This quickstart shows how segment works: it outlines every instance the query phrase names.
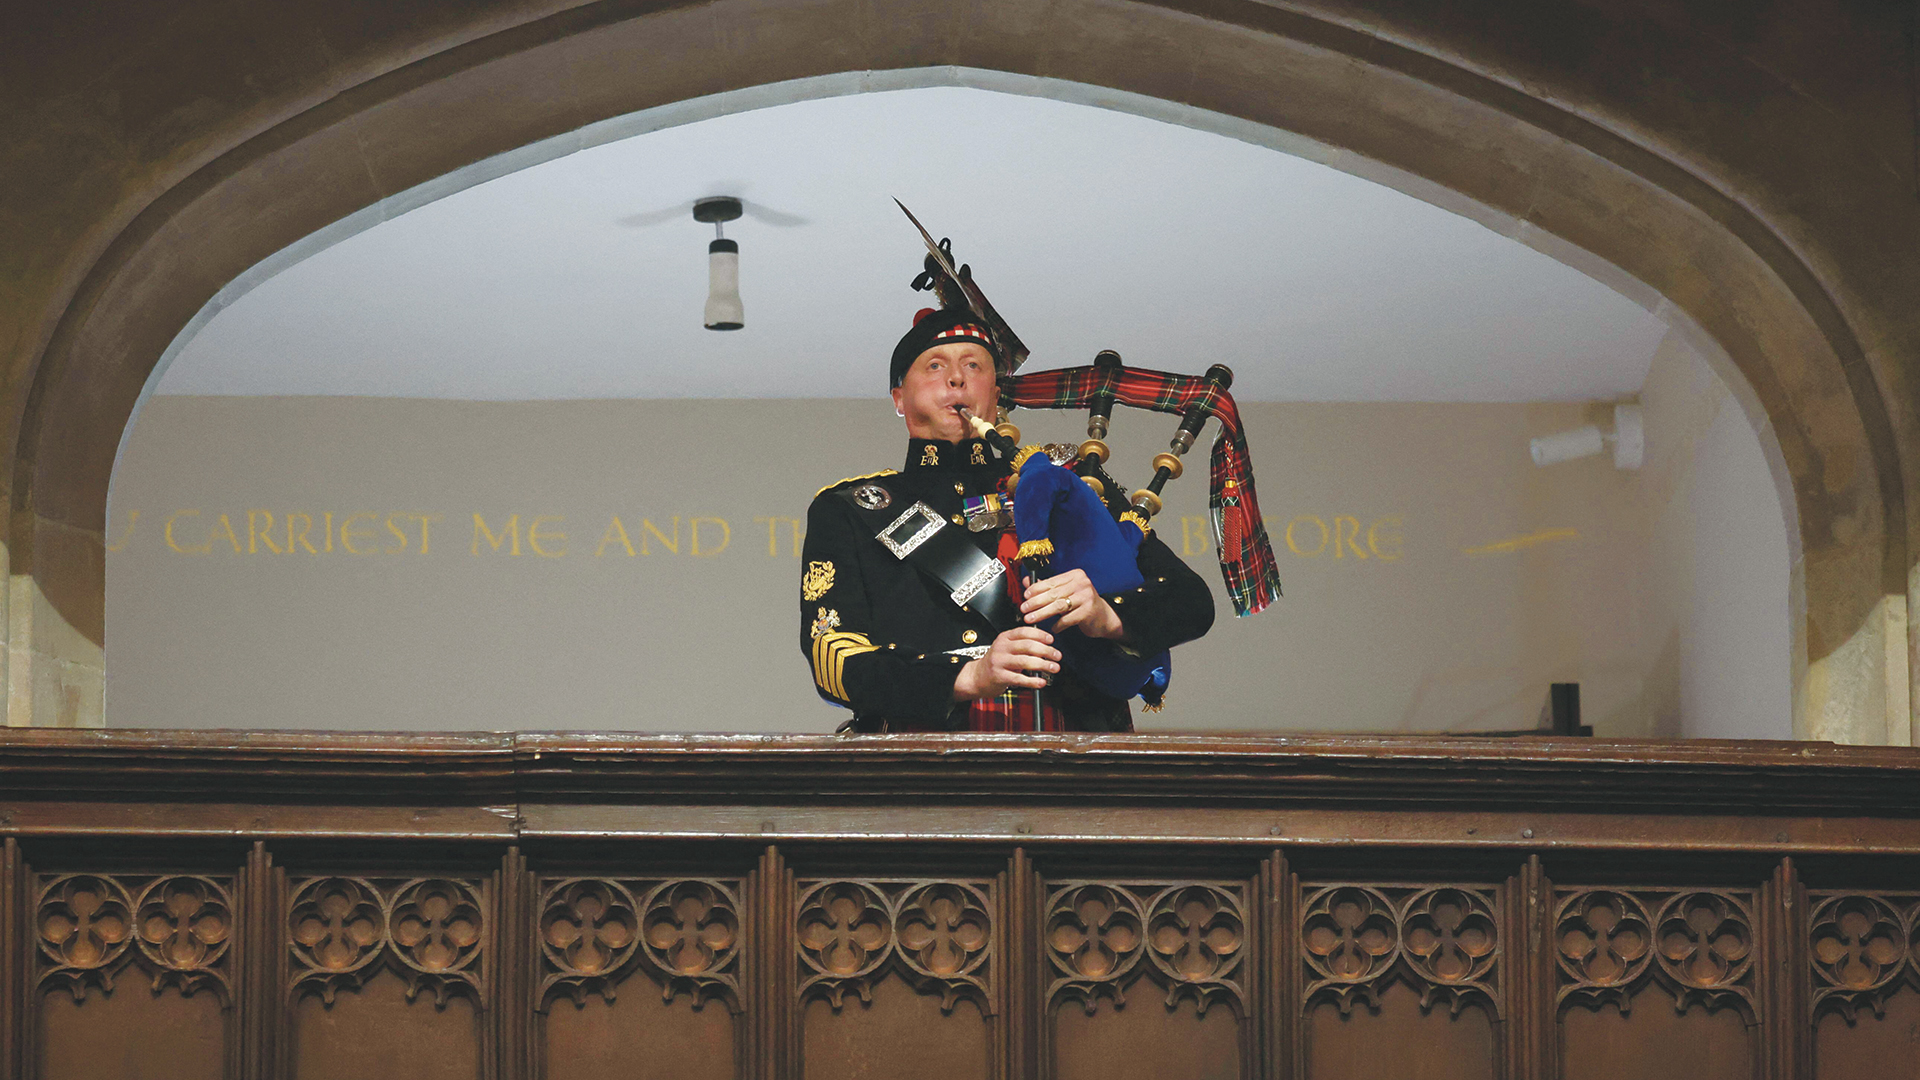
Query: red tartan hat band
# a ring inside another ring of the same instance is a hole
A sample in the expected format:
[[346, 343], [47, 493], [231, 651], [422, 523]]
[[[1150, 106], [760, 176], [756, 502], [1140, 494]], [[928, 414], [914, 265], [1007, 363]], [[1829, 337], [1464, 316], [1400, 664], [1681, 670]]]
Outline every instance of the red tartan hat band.
[[970, 311], [922, 309], [912, 327], [900, 340], [892, 354], [889, 389], [900, 387], [906, 373], [918, 357], [929, 349], [948, 344], [966, 342], [981, 345], [994, 360], [997, 372], [1002, 363], [997, 346], [987, 330]]

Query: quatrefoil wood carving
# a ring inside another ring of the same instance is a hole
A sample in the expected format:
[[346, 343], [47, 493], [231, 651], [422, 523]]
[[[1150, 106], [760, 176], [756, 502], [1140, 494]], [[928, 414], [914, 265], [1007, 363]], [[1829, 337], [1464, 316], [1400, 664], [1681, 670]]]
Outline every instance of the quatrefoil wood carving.
[[872, 985], [896, 969], [921, 992], [939, 992], [943, 1012], [950, 1012], [962, 996], [976, 1000], [985, 1015], [994, 1011], [989, 977], [993, 933], [990, 895], [967, 881], [876, 882], [872, 881], [832, 881], [812, 885], [800, 895], [796, 928], [801, 962], [800, 999], [821, 996], [837, 1011], [849, 990], [870, 1004]]
[[1562, 975], [1558, 1001], [1579, 1000], [1593, 1008], [1612, 1001], [1623, 1014], [1631, 1011], [1631, 987], [1640, 979], [1653, 959], [1651, 921], [1643, 905], [1630, 894], [1613, 890], [1597, 889], [1574, 893], [1560, 902], [1555, 925], [1556, 960]]
[[1309, 1011], [1322, 1001], [1332, 1001], [1346, 1017], [1357, 1000], [1377, 1010], [1381, 989], [1401, 977], [1419, 990], [1421, 1008], [1430, 1009], [1436, 1000], [1444, 999], [1455, 1017], [1471, 1001], [1496, 1020], [1502, 1017], [1497, 974], [1500, 947], [1497, 912], [1489, 892], [1466, 886], [1412, 888], [1333, 884], [1309, 893], [1302, 906], [1301, 943], [1308, 981], [1302, 1001]]
[[480, 968], [486, 932], [484, 904], [474, 884], [453, 879], [417, 878], [402, 882], [385, 894], [371, 881], [363, 878], [338, 876], [309, 879], [296, 885], [289, 908], [289, 953], [295, 967], [289, 986], [290, 997], [315, 991], [329, 1008], [340, 988], [357, 989], [386, 963], [395, 968], [407, 981], [406, 999], [413, 1000], [422, 989], [431, 989], [436, 1007], [444, 1008], [453, 993], [469, 993], [478, 1007], [486, 1001]]
[[1393, 903], [1380, 891], [1368, 887], [1347, 885], [1326, 887], [1309, 896], [1303, 908], [1302, 932], [1303, 958], [1310, 971], [1310, 980], [1304, 999], [1309, 1008], [1320, 997], [1333, 1000], [1343, 1016], [1350, 1015], [1354, 1000], [1360, 999], [1377, 1008], [1377, 993], [1381, 982], [1392, 972], [1400, 952], [1399, 919]]
[[1123, 980], [1139, 961], [1146, 947], [1145, 922], [1136, 897], [1126, 890], [1096, 883], [1071, 886], [1055, 894], [1049, 903], [1044, 935], [1050, 961], [1058, 974], [1049, 989], [1049, 1001], [1059, 998], [1080, 998], [1089, 1016], [1096, 1011], [1098, 995], [1109, 995], [1117, 1007], [1124, 1006]]
[[696, 1010], [711, 996], [722, 997], [735, 1012], [741, 1007], [738, 981], [734, 968], [741, 941], [737, 899], [717, 881], [684, 880], [664, 883], [650, 890], [643, 904], [641, 944], [650, 963], [662, 976], [662, 997], [669, 1002], [680, 989], [689, 993]]
[[584, 1006], [587, 993], [598, 993], [610, 1004], [615, 998], [615, 977], [635, 955], [640, 940], [638, 905], [631, 893], [618, 882], [594, 879], [566, 879], [548, 888], [542, 900], [539, 932], [542, 952], [550, 971], [542, 983], [538, 997], [543, 1010], [555, 991], [568, 994], [579, 1008]]
[[41, 986], [61, 985], [69, 989], [76, 1001], [83, 1000], [88, 986], [98, 986], [104, 993], [113, 991], [113, 970], [126, 953], [134, 937], [133, 905], [121, 884], [110, 877], [78, 874], [59, 877], [43, 887], [37, 906], [35, 923], [40, 952], [49, 967], [40, 977]]
[[991, 937], [991, 918], [984, 893], [956, 882], [937, 882], [914, 886], [901, 897], [896, 920], [897, 955], [916, 985], [923, 990], [931, 988], [941, 991], [943, 1012], [951, 1012], [962, 995], [976, 995], [984, 1011], [990, 1009], [990, 998], [982, 970], [987, 961]]
[[1485, 897], [1463, 889], [1442, 887], [1421, 891], [1408, 898], [1402, 906], [1402, 951], [1407, 963], [1422, 983], [1421, 1007], [1429, 1008], [1438, 996], [1448, 999], [1451, 1014], [1457, 1016], [1465, 1002], [1474, 995], [1483, 998], [1491, 1014], [1498, 1016], [1498, 998], [1488, 980], [1495, 965], [1497, 934], [1494, 912]]
[[864, 1003], [871, 1003], [871, 983], [887, 958], [893, 939], [893, 926], [887, 898], [872, 884], [858, 881], [842, 881], [816, 885], [801, 896], [798, 906], [797, 933], [801, 960], [810, 972], [800, 985], [801, 1000], [816, 992], [825, 997], [835, 1011], [841, 1009], [845, 993], [851, 988]]
[[474, 969], [480, 953], [484, 920], [480, 898], [467, 883], [448, 879], [415, 879], [400, 886], [391, 897], [388, 913], [389, 940], [395, 957], [399, 960], [408, 979], [407, 999], [411, 1000], [423, 989], [432, 989], [437, 1007], [444, 1008], [451, 992], [469, 991], [477, 1003], [484, 1000]]
[[1911, 963], [1912, 923], [1882, 897], [1866, 894], [1832, 896], [1817, 903], [1811, 911], [1810, 962], [1816, 979], [1812, 1002], [1816, 1016], [1828, 1008], [1840, 1012], [1849, 1025], [1855, 1023], [1860, 1005], [1883, 1017], [1885, 1002], [1897, 987], [1901, 974]]
[[225, 1003], [231, 1001], [230, 987], [220, 965], [229, 948], [233, 924], [232, 903], [227, 891], [212, 879], [196, 876], [178, 876], [156, 879], [143, 889], [136, 901], [136, 945], [154, 971], [153, 990], [157, 992], [170, 983], [179, 987], [184, 997], [203, 987], [212, 987]]
[[[1564, 893], [1556, 909], [1555, 941], [1560, 982], [1556, 1000], [1563, 1005], [1577, 1003], [1596, 1010], [1611, 1001], [1623, 1013], [1630, 1011], [1634, 995], [1653, 982], [1671, 991], [1676, 1010], [1683, 1013], [1696, 1003], [1712, 1008], [1733, 1007], [1749, 1024], [1755, 1021], [1753, 919], [1748, 904], [1735, 893], [1701, 890], [1646, 895], [1620, 889], [1594, 888]], [[1655, 898], [1666, 897], [1654, 908]]]
[[380, 956], [387, 937], [386, 912], [375, 886], [362, 878], [330, 877], [306, 880], [294, 891], [289, 911], [290, 953], [297, 967], [289, 992], [296, 995], [309, 989], [318, 993], [325, 1005], [331, 1006], [339, 988], [357, 989]]
[[1172, 1008], [1182, 996], [1192, 996], [1201, 1015], [1215, 999], [1240, 1000], [1240, 985], [1230, 977], [1239, 969], [1246, 941], [1245, 926], [1238, 899], [1227, 891], [1211, 885], [1193, 884], [1170, 887], [1159, 894], [1147, 905], [1148, 957], [1167, 983], [1167, 1007]]
[[1675, 1002], [1677, 1011], [1683, 1012], [1696, 1001], [1712, 1007], [1722, 1004], [1733, 1005], [1750, 1020], [1753, 1015], [1751, 989], [1745, 985], [1753, 963], [1752, 917], [1746, 906], [1730, 895], [1716, 892], [1689, 892], [1669, 897], [1655, 918], [1655, 961], [1676, 987]]
[[54, 878], [41, 890], [35, 924], [40, 953], [47, 968], [40, 977], [41, 986], [64, 985], [79, 1001], [91, 985], [112, 993], [114, 973], [135, 960], [152, 974], [151, 990], [157, 994], [170, 984], [187, 996], [202, 988], [211, 988], [225, 1007], [233, 1002], [224, 962], [233, 929], [232, 901], [226, 889], [214, 879], [192, 875], [163, 876], [149, 881], [133, 898], [121, 881], [105, 875], [75, 874]]

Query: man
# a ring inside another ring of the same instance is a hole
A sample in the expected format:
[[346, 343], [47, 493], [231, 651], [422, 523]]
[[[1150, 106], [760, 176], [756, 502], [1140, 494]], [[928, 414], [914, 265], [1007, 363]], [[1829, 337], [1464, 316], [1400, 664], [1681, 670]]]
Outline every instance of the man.
[[890, 371], [891, 396], [909, 436], [904, 467], [840, 482], [819, 492], [810, 508], [802, 561], [801, 642], [821, 696], [854, 712], [851, 727], [859, 731], [1133, 730], [1127, 703], [1099, 693], [1063, 667], [1053, 634], [1072, 631], [1131, 655], [1150, 656], [1206, 633], [1214, 619], [1211, 593], [1203, 580], [1156, 538], [1148, 536], [1138, 551], [1144, 586], [1103, 597], [1079, 569], [1031, 582], [1022, 582], [1009, 518], [998, 499], [1011, 468], [970, 432], [956, 405], [982, 418], [994, 415], [1002, 360], [992, 338], [971, 314], [958, 310], [922, 311], [894, 351]]

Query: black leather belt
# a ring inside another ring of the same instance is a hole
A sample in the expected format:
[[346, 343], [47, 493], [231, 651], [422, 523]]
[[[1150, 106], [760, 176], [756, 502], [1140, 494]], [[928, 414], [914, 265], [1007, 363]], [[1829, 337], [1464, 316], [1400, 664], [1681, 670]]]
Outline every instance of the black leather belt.
[[839, 492], [875, 530], [876, 540], [892, 553], [943, 587], [957, 606], [983, 617], [998, 633], [1020, 625], [1019, 615], [1005, 588], [1005, 566], [996, 558], [983, 553], [965, 529], [957, 527], [924, 503], [916, 501], [903, 512], [865, 507], [849, 489]]

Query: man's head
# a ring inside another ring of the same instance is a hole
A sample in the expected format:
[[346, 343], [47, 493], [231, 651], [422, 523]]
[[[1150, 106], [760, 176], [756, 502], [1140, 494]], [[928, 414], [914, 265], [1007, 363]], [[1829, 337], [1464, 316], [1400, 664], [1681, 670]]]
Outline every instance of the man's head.
[[991, 420], [997, 401], [997, 367], [991, 338], [970, 314], [947, 311], [923, 311], [895, 349], [890, 373], [891, 393], [897, 412], [904, 417], [911, 437], [957, 441], [972, 435], [952, 407], [964, 404], [972, 414]]

